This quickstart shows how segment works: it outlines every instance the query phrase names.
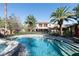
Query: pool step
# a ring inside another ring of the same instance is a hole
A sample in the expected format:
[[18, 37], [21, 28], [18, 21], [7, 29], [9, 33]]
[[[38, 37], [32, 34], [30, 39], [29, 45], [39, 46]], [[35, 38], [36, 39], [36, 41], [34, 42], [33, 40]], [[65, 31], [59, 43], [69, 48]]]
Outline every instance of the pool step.
[[75, 48], [75, 47], [69, 44], [65, 43], [63, 44], [69, 45], [67, 47], [71, 50], [77, 53], [78, 51], [79, 53], [79, 48]]
[[70, 56], [72, 52], [72, 51], [65, 46], [65, 45], [59, 43], [59, 42], [55, 42], [59, 44], [57, 44], [63, 51], [64, 49], [64, 52]]
[[[74, 52], [79, 52], [79, 47], [77, 47], [71, 44], [67, 43], [63, 41], [62, 44], [63, 45], [64, 45], [68, 48]], [[60, 41], [60, 43], [61, 43], [61, 42]]]
[[61, 48], [62, 48], [66, 51], [68, 51], [66, 52], [70, 55], [72, 55], [74, 52], [66, 46], [61, 46]]
[[[51, 42], [51, 44], [55, 44], [55, 47], [56, 45], [64, 56], [70, 56], [70, 55], [67, 50], [66, 50], [59, 45], [58, 46], [58, 42], [54, 41], [56, 42], [53, 41], [49, 41]], [[52, 43], [52, 42], [53, 42], [54, 43]]]
[[[61, 42], [57, 40], [55, 42], [60, 44], [57, 45], [63, 49], [64, 47], [64, 50], [68, 52], [69, 55], [71, 55], [75, 53], [79, 52], [79, 48], [76, 47], [65, 42]], [[62, 45], [62, 46], [61, 47], [61, 45]]]
[[66, 56], [70, 56], [70, 55], [67, 50], [66, 50], [59, 45], [58, 46], [58, 42], [54, 42], [54, 43], [60, 50], [62, 54]]

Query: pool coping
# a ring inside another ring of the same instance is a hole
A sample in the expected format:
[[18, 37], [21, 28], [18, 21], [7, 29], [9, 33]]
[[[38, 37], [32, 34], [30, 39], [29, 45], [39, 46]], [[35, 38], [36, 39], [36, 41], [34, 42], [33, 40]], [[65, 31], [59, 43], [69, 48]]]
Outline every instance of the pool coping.
[[21, 37], [39, 37], [37, 36], [42, 37], [47, 34], [27, 34], [25, 35], [18, 35], [12, 36], [9, 38]]

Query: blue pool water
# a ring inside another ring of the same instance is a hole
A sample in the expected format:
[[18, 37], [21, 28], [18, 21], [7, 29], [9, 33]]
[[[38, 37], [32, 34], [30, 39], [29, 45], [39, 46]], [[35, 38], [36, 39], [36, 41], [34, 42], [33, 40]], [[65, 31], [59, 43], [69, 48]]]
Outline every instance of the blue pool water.
[[50, 41], [47, 40], [49, 39], [41, 38], [37, 37], [39, 38], [18, 38], [17, 41], [24, 45], [24, 47], [26, 48], [26, 52], [27, 50], [29, 54], [31, 56], [62, 56], [63, 55], [57, 46], [53, 43], [51, 45]]
[[2, 52], [7, 46], [4, 44], [0, 44], [0, 52]]

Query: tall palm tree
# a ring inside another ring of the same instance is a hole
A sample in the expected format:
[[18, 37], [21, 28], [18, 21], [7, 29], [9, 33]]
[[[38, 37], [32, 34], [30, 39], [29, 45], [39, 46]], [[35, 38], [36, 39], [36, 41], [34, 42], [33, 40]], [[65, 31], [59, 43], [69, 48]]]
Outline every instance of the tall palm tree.
[[75, 35], [79, 36], [79, 32], [78, 34], [79, 28], [78, 29], [79, 22], [79, 4], [72, 10], [75, 11], [74, 16], [72, 16], [70, 17], [77, 21], [78, 25], [77, 23], [75, 26]]
[[78, 23], [79, 25], [79, 4], [72, 10], [76, 12], [75, 13], [73, 17], [71, 18], [74, 18]]
[[34, 16], [33, 15], [29, 15], [28, 17], [27, 15], [26, 22], [24, 23], [28, 24], [29, 31], [33, 32], [32, 31], [32, 29], [33, 31], [36, 24], [36, 20]]
[[[7, 27], [6, 21], [7, 19], [7, 3], [4, 3], [4, 16], [5, 24], [4, 29], [8, 28]], [[5, 38], [5, 34], [6, 34], [4, 30], [4, 36]]]
[[63, 22], [66, 21], [72, 20], [67, 17], [71, 15], [73, 15], [69, 12], [68, 11], [69, 8], [67, 7], [59, 7], [61, 8], [57, 8], [56, 11], [55, 11], [52, 13], [50, 19], [51, 17], [51, 21], [49, 21], [54, 23], [57, 22], [60, 27], [60, 35], [63, 35], [62, 28]]
[[[72, 10], [75, 11], [75, 15], [78, 19], [79, 17], [79, 4]], [[77, 19], [77, 21], [78, 21], [78, 20]]]
[[78, 31], [79, 31], [78, 27], [79, 23], [79, 4], [72, 10], [74, 11], [73, 16], [69, 16], [69, 18], [71, 18], [77, 21], [77, 24], [75, 24], [75, 34], [77, 37], [77, 33], [79, 37]]
[[4, 3], [4, 12], [5, 24], [5, 28], [7, 28], [6, 19], [7, 21], [7, 3]]

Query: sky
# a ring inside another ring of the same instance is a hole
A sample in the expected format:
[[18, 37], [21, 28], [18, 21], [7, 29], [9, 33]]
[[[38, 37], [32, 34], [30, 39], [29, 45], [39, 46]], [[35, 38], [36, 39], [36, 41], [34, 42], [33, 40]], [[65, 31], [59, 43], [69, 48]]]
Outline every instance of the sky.
[[[7, 15], [9, 16], [13, 14], [18, 17], [19, 17], [20, 22], [24, 23], [25, 20], [28, 15], [34, 15], [35, 19], [36, 17], [37, 22], [49, 22], [50, 20], [50, 16], [52, 12], [56, 10], [56, 8], [67, 6], [70, 7], [69, 10], [69, 11], [73, 11], [71, 10], [78, 4], [72, 3], [8, 3], [7, 6]], [[2, 4], [4, 3], [0, 4], [0, 9], [1, 13], [0, 11], [0, 17], [4, 17], [4, 4]]]

